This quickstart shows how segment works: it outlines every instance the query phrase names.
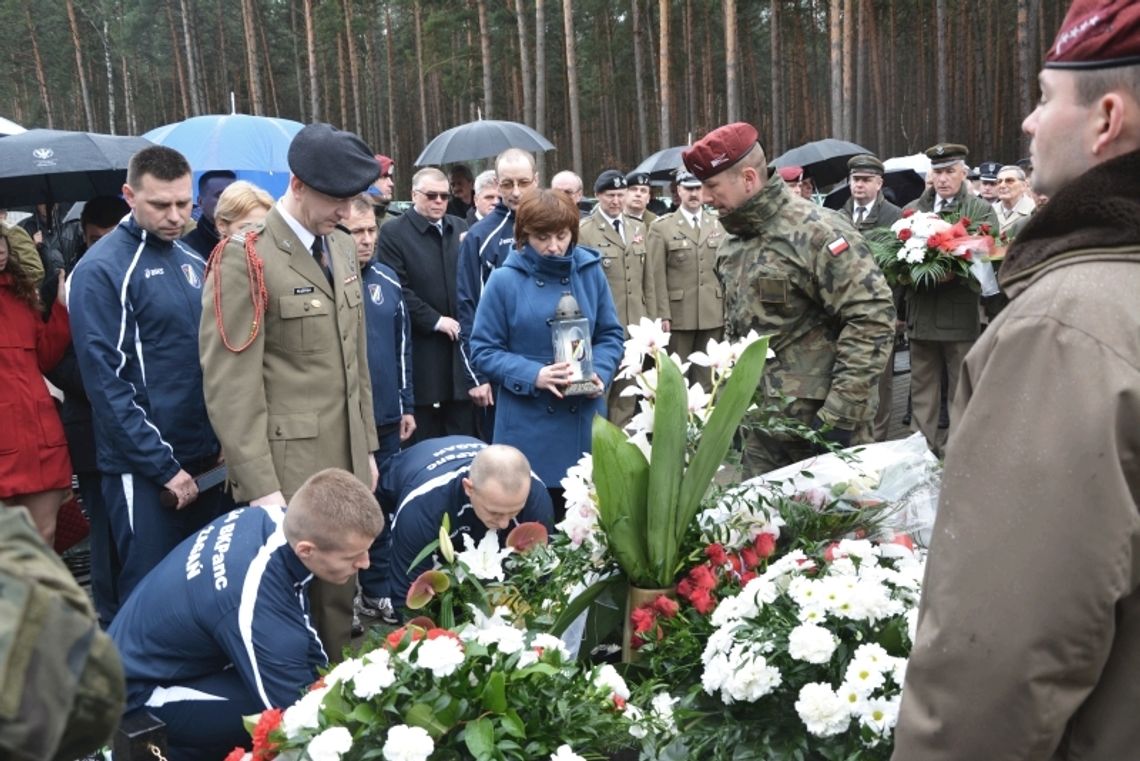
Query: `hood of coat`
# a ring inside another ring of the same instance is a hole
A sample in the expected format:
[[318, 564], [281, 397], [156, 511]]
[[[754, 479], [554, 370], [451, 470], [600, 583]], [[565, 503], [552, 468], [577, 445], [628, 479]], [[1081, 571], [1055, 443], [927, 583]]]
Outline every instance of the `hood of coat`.
[[528, 243], [521, 250], [517, 249], [511, 252], [503, 266], [512, 268], [536, 277], [559, 278], [568, 277], [573, 273], [600, 264], [600, 255], [590, 249], [577, 245], [568, 255], [560, 257], [544, 256], [536, 252]]
[[1038, 271], [1041, 266], [1062, 255], [1086, 249], [1103, 249], [1140, 244], [1140, 151], [1135, 151], [1097, 165], [1064, 187], [1029, 219], [1015, 241], [1010, 247], [1000, 271], [1000, 280], [1003, 288]]

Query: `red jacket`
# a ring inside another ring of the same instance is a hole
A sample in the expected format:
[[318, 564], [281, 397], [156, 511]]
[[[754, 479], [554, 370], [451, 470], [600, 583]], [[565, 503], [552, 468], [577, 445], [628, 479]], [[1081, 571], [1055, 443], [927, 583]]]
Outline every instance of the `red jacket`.
[[62, 425], [54, 402], [50, 396], [42, 376], [59, 362], [70, 341], [70, 332], [67, 311], [58, 301], [53, 307], [49, 321], [45, 323], [38, 313], [14, 295], [11, 273], [0, 272], [0, 498], [60, 488], [69, 488], [71, 483], [71, 467]]

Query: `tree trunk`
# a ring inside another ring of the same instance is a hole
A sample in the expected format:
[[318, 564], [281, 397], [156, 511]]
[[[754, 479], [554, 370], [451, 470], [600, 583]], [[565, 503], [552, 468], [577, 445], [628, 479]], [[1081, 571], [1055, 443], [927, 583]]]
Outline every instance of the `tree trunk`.
[[[726, 121], [732, 123], [740, 120], [740, 97], [738, 81], [738, 70], [736, 0], [722, 0], [724, 24], [726, 103]], [[664, 39], [661, 48], [665, 49]]]
[[854, 83], [855, 65], [855, 56], [854, 41], [856, 25], [853, 0], [845, 0], [843, 19], [843, 91], [842, 95], [843, 111], [843, 133], [840, 137], [850, 140], [854, 139], [855, 134], [854, 103], [857, 93]]
[[309, 117], [312, 122], [320, 121], [321, 115], [320, 102], [318, 84], [318, 64], [316, 56], [316, 48], [313, 11], [313, 0], [303, 0], [303, 17], [305, 22], [310, 100], [310, 109]]
[[86, 130], [90, 132], [95, 132], [94, 113], [88, 87], [82, 52], [83, 48], [80, 38], [73, 0], [66, 0], [66, 8], [73, 46], [78, 77], [85, 118]]
[[368, 29], [364, 36], [365, 54], [367, 61], [367, 70], [366, 81], [373, 87], [372, 97], [367, 99], [367, 110], [364, 115], [368, 125], [368, 136], [362, 135], [370, 145], [374, 145], [380, 152], [384, 152], [383, 147], [387, 145], [386, 133], [386, 124], [381, 115], [382, 111], [380, 105], [385, 97], [380, 89], [381, 78], [379, 72], [378, 56], [376, 36], [377, 19], [369, 17]]
[[871, 97], [869, 108], [874, 111], [875, 127], [875, 137], [874, 144], [880, 158], [889, 155], [886, 143], [886, 115], [889, 109], [882, 107], [884, 87], [881, 62], [882, 46], [876, 23], [874, 5], [871, 0], [863, 0], [863, 17], [867, 27], [866, 41], [867, 53], [871, 68], [869, 93]]
[[296, 15], [296, 0], [290, 0], [289, 6], [292, 53], [297, 94], [297, 104], [299, 120], [303, 123], [307, 123], [305, 104], [305, 83], [302, 71], [300, 50], [298, 44], [299, 36]]
[[393, 28], [390, 8], [386, 8], [386, 76], [389, 134], [391, 141], [391, 154], [387, 154], [398, 164], [401, 159], [397, 137], [396, 124], [396, 105], [393, 78], [394, 65]]
[[343, 4], [347, 53], [349, 68], [350, 89], [352, 100], [353, 124], [356, 135], [362, 135], [363, 131], [360, 90], [359, 85], [359, 71], [352, 6], [352, 0], [344, 0]]
[[[544, 6], [544, 0], [535, 0], [535, 130], [545, 135], [546, 125], [546, 59], [545, 44], [546, 36]], [[541, 178], [545, 176], [545, 152], [537, 151], [537, 170]]]
[[186, 58], [187, 83], [190, 97], [191, 109], [191, 114], [196, 116], [202, 113], [198, 79], [197, 67], [193, 53], [193, 46], [191, 42], [190, 20], [186, 0], [179, 0], [182, 35]]
[[114, 79], [114, 68], [109, 33], [109, 22], [104, 18], [100, 37], [103, 49], [107, 83], [108, 132], [112, 135], [116, 135], [116, 109]]
[[[188, 95], [188, 90], [178, 43], [178, 37], [175, 29], [172, 11], [170, 5], [166, 4], [165, 9], [171, 41], [171, 52], [174, 62], [179, 94], [181, 101], [181, 111], [180, 116], [184, 118], [189, 115], [191, 106]], [[79, 52], [77, 48], [76, 55], [78, 60]]]
[[514, 0], [515, 11], [520, 53], [523, 109], [523, 122], [531, 126], [535, 124], [533, 77], [530, 55], [529, 40], [526, 24], [526, 11], [525, 0]]
[[477, 14], [479, 29], [482, 70], [483, 108], [483, 119], [493, 119], [493, 89], [491, 39], [491, 30], [488, 23], [487, 12], [487, 0], [476, 0]]
[[257, 39], [253, 14], [253, 0], [242, 0], [241, 5], [243, 28], [243, 36], [249, 93], [249, 107], [251, 114], [259, 116], [265, 114], [259, 67], [257, 61]]
[[580, 176], [582, 175], [582, 147], [579, 104], [579, 95], [577, 75], [575, 35], [573, 20], [573, 9], [572, 0], [563, 0], [563, 20], [565, 39], [566, 67], [567, 71], [567, 87], [569, 106], [572, 155], [572, 167], [574, 172]]
[[684, 31], [685, 83], [687, 108], [686, 131], [686, 143], [690, 143], [693, 132], [697, 125], [697, 106], [696, 65], [693, 44], [693, 5], [692, 0], [685, 0], [684, 9]]
[[670, 37], [669, 28], [670, 4], [669, 0], [659, 0], [659, 24], [660, 36], [659, 43], [660, 95], [661, 99], [660, 108], [660, 148], [664, 149], [672, 146], [671, 129], [671, 116], [670, 109], [671, 93], [669, 73], [669, 58], [668, 54]]
[[946, 0], [936, 0], [935, 12], [936, 16], [935, 34], [937, 38], [936, 69], [935, 73], [937, 94], [937, 120], [936, 127], [937, 139], [941, 141], [949, 139], [948, 129], [949, 109], [949, 88], [947, 58], [950, 54], [947, 36], [947, 15]]
[[120, 59], [120, 65], [123, 73], [124, 109], [126, 125], [126, 133], [132, 135], [139, 133], [136, 115], [134, 111], [134, 99], [129, 66], [126, 57], [122, 56]]
[[842, 89], [844, 65], [842, 43], [842, 6], [843, 0], [831, 0], [829, 13], [830, 65], [831, 76], [830, 103], [830, 135], [837, 138], [842, 137], [843, 129], [843, 106], [844, 94]]
[[337, 69], [339, 100], [339, 127], [342, 129], [348, 129], [348, 110], [347, 101], [348, 83], [347, 68], [343, 38], [338, 34], [336, 40], [337, 62]]
[[254, 9], [256, 26], [260, 41], [260, 49], [263, 54], [259, 64], [264, 65], [265, 78], [268, 84], [269, 104], [272, 108], [271, 113], [275, 116], [280, 115], [280, 110], [272, 63], [270, 59], [269, 46], [266, 37], [266, 23], [257, 0], [251, 0]]
[[423, 59], [422, 22], [422, 13], [420, 0], [414, 0], [413, 5], [414, 31], [414, 42], [418, 76], [417, 75], [420, 115], [420, 145], [425, 147], [428, 141], [427, 132], [427, 98], [424, 79], [425, 75]]
[[[1018, 94], [1016, 102], [1022, 115], [1028, 115], [1033, 108], [1032, 101], [1032, 81], [1035, 76], [1036, 72], [1031, 70], [1030, 53], [1032, 32], [1030, 26], [1030, 0], [1017, 0], [1017, 28], [1016, 37], [1017, 59], [1017, 84]], [[1022, 137], [1024, 142], [1028, 137]]]
[[779, 155], [782, 151], [784, 143], [783, 133], [784, 129], [784, 103], [782, 95], [781, 69], [781, 62], [780, 7], [782, 0], [770, 0], [770, 94], [771, 133], [769, 147], [772, 157]]
[[51, 101], [49, 95], [43, 61], [39, 52], [38, 37], [33, 20], [29, 3], [25, 5], [25, 15], [32, 49], [38, 87], [46, 119], [47, 128], [54, 129], [54, 119]]
[[638, 138], [638, 154], [643, 159], [649, 155], [649, 145], [645, 96], [643, 76], [644, 66], [640, 22], [640, 0], [631, 0], [631, 24], [634, 59], [634, 69]]

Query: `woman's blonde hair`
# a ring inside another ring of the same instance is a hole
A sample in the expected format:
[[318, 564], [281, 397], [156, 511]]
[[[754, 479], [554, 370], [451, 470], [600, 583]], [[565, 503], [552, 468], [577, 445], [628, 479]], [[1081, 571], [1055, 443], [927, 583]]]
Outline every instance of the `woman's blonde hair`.
[[218, 200], [215, 211], [215, 225], [218, 221], [232, 224], [258, 208], [269, 210], [273, 207], [274, 202], [272, 197], [269, 193], [247, 181], [237, 180], [225, 188]]

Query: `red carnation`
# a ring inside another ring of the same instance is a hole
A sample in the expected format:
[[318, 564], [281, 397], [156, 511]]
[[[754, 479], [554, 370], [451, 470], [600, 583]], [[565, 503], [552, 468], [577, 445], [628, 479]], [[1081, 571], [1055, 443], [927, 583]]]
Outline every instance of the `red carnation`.
[[630, 619], [633, 626], [634, 632], [640, 634], [648, 631], [655, 627], [657, 616], [652, 606], [644, 606], [638, 608], [631, 612]]
[[914, 208], [907, 208], [902, 211], [901, 216], [903, 218], [908, 218], [916, 213]]
[[686, 577], [679, 582], [676, 586], [676, 591], [678, 595], [684, 599], [689, 599], [694, 591], [695, 586], [690, 578]]
[[754, 548], [745, 546], [740, 552], [741, 558], [748, 569], [755, 569], [759, 564], [761, 559]]
[[705, 549], [705, 554], [716, 566], [723, 566], [729, 561], [724, 547], [718, 543], [709, 544]]
[[701, 564], [690, 570], [689, 575], [695, 585], [700, 589], [711, 590], [717, 586], [717, 578], [712, 568], [705, 564]]
[[444, 628], [432, 628], [427, 632], [426, 637], [429, 640], [434, 640], [443, 637], [450, 638], [459, 641], [459, 636], [454, 632]]
[[283, 713], [282, 709], [269, 709], [262, 712], [252, 733], [253, 741], [253, 747], [252, 756], [255, 761], [269, 761], [277, 756], [277, 744], [270, 739], [270, 734], [280, 726]]
[[626, 701], [623, 697], [616, 693], [612, 694], [612, 698], [615, 708], [620, 711], [624, 711], [626, 705]]
[[762, 560], [770, 557], [774, 554], [776, 547], [776, 539], [771, 533], [760, 533], [754, 540], [753, 547]]
[[753, 579], [757, 578], [757, 574], [752, 571], [748, 571], [741, 575], [741, 582], [742, 586], [745, 586]]
[[958, 223], [964, 227], [968, 227], [973, 222], [970, 218], [966, 216], [961, 216]]
[[244, 748], [240, 747], [236, 747], [225, 757], [224, 761], [243, 761], [246, 752]]
[[834, 562], [837, 557], [841, 557], [845, 556], [838, 553], [839, 543], [833, 542], [825, 549], [824, 556], [825, 561], [829, 563]]
[[982, 223], [979, 228], [980, 233], [984, 235], [990, 235], [992, 230], [991, 224], [986, 223]]
[[311, 684], [308, 691], [310, 692], [325, 688], [326, 686], [325, 680], [323, 676], [315, 681]]
[[692, 594], [690, 601], [696, 610], [702, 614], [707, 614], [712, 612], [716, 606], [716, 600], [712, 595], [709, 589], [698, 588]]
[[907, 228], [902, 228], [897, 234], [898, 241], [905, 242], [910, 239], [913, 235], [913, 231]]
[[888, 543], [898, 544], [910, 550], [914, 550], [914, 541], [907, 533], [894, 533]]
[[679, 611], [679, 606], [677, 602], [664, 595], [659, 595], [653, 603], [654, 610], [661, 615], [667, 618], [673, 618]]

